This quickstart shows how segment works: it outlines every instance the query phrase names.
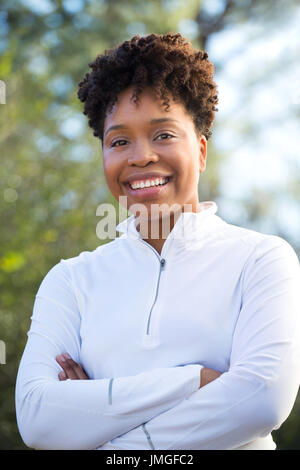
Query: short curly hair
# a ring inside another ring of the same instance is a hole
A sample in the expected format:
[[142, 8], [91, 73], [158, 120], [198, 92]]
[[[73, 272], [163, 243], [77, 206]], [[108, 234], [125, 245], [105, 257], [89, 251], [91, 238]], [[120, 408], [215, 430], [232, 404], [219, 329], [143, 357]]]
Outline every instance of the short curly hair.
[[158, 99], [166, 106], [165, 110], [168, 111], [169, 105], [168, 95], [172, 96], [174, 101], [182, 103], [193, 120], [196, 133], [204, 135], [208, 140], [212, 134], [212, 127], [215, 115], [218, 110], [215, 106], [218, 102], [217, 86], [213, 80], [214, 66], [208, 59], [208, 53], [201, 50], [193, 49], [190, 44], [180, 33], [160, 35], [154, 33], [143, 37], [138, 34], [112, 49], [106, 50], [104, 54], [99, 54], [94, 61], [88, 64], [92, 71], [86, 74], [82, 81], [78, 84], [78, 97], [84, 104], [84, 114], [88, 116], [88, 124], [94, 130], [93, 135], [100, 138], [103, 142], [104, 121], [106, 116], [112, 109], [117, 100], [119, 93], [129, 87], [133, 85], [133, 101], [137, 102], [140, 94], [146, 86], [150, 86]]

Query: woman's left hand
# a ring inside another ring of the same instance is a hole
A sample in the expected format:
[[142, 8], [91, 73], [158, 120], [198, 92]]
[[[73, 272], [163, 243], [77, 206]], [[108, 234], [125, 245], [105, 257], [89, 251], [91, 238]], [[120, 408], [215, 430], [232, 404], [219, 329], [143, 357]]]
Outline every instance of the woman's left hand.
[[75, 380], [89, 380], [89, 378], [85, 372], [81, 364], [77, 363], [66, 353], [56, 356], [56, 360], [61, 367], [62, 367], [63, 371], [59, 372], [58, 376], [60, 381], [63, 381], [68, 379]]

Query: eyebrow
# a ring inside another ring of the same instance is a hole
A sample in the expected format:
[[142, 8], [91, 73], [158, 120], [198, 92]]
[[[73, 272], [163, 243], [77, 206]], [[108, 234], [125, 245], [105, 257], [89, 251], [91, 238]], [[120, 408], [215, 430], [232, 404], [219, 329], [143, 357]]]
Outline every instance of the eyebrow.
[[[170, 121], [179, 122], [178, 120], [171, 118], [159, 118], [155, 119], [150, 120], [150, 124], [154, 124], [159, 123]], [[124, 124], [117, 124], [119, 125], [114, 125], [108, 128], [105, 133], [104, 135], [105, 135], [110, 131], [116, 129], [126, 129], [129, 127]]]

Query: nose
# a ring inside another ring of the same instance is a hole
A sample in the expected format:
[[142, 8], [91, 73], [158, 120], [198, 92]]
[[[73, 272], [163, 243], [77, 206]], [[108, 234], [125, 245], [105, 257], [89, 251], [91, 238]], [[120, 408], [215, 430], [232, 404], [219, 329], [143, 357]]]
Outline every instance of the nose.
[[159, 159], [159, 157], [152, 147], [148, 142], [144, 140], [141, 140], [135, 144], [128, 158], [128, 165], [146, 166], [149, 162], [157, 162]]

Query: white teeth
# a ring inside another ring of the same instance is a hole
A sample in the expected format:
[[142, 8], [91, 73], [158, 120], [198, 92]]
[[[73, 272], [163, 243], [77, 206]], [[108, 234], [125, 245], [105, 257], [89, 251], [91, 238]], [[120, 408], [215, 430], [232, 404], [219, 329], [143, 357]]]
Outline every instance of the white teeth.
[[162, 185], [168, 182], [168, 178], [157, 178], [154, 180], [148, 180], [144, 182], [138, 183], [130, 184], [130, 186], [132, 189], [136, 189], [153, 186], [160, 185]]

